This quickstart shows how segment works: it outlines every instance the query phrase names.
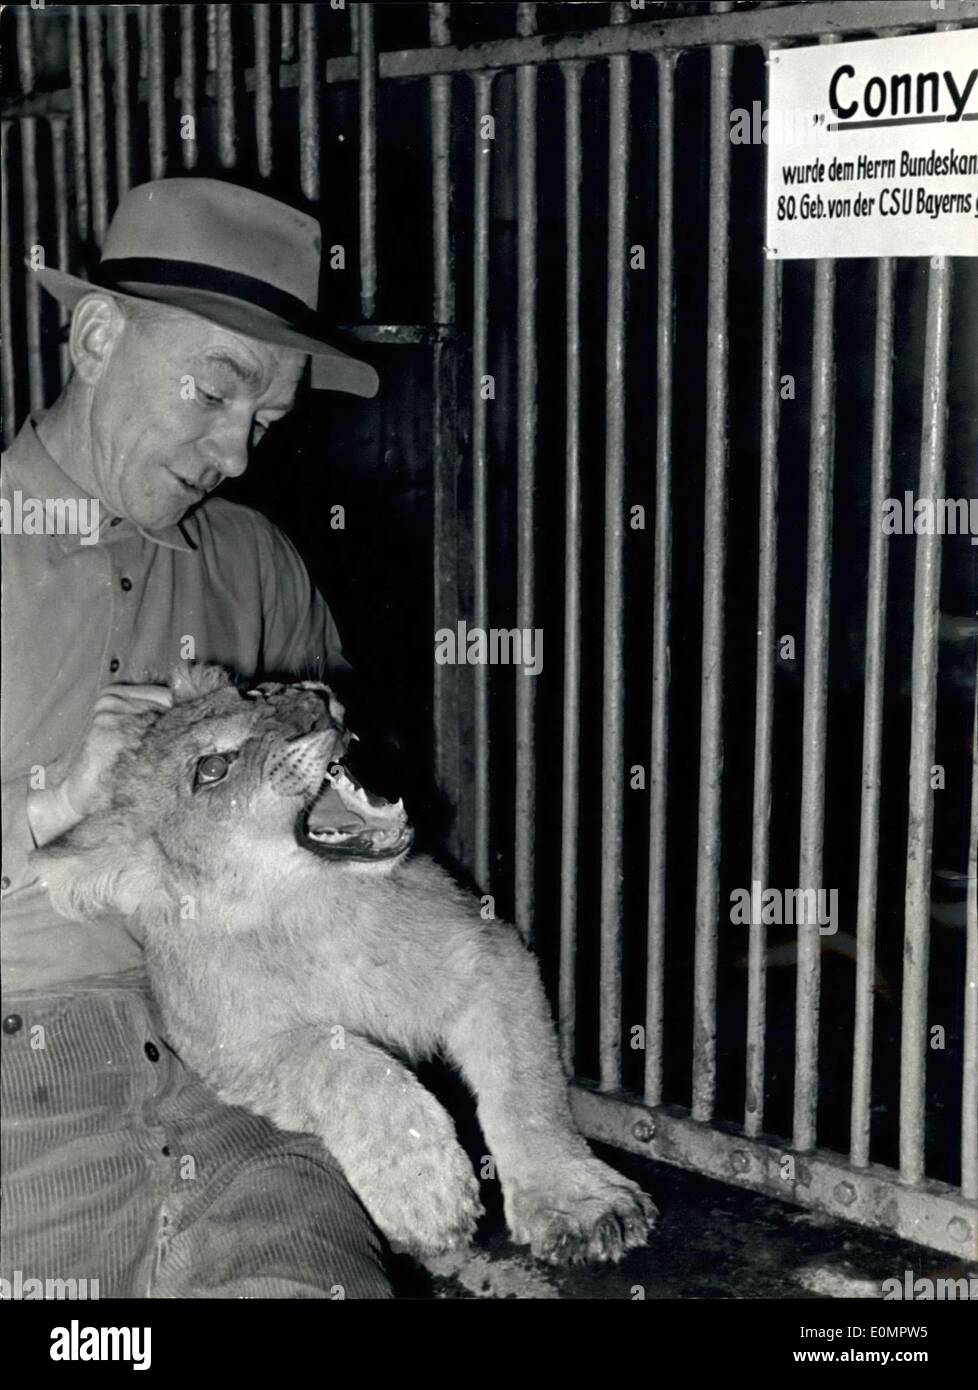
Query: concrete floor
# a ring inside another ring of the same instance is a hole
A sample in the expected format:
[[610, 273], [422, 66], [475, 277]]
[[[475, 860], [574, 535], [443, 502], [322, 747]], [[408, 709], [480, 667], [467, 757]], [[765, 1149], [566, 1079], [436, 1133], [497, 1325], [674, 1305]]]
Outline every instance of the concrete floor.
[[596, 1147], [600, 1156], [652, 1192], [663, 1216], [647, 1248], [632, 1252], [618, 1267], [601, 1266], [558, 1271], [536, 1263], [504, 1236], [497, 1216], [490, 1215], [476, 1248], [466, 1257], [448, 1257], [423, 1269], [404, 1257], [395, 1261], [395, 1287], [402, 1298], [449, 1299], [752, 1299], [880, 1298], [882, 1280], [912, 1271], [914, 1278], [927, 1275], [933, 1278], [978, 1277], [978, 1263], [968, 1265], [936, 1252], [663, 1165]]

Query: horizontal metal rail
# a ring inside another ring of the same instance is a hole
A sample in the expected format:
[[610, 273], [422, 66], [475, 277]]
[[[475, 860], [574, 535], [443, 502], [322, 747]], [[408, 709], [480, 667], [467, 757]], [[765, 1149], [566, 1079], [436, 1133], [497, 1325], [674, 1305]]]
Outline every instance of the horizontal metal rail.
[[626, 1098], [599, 1092], [577, 1083], [571, 1087], [572, 1110], [580, 1130], [596, 1141], [861, 1225], [887, 1230], [899, 1237], [969, 1260], [974, 1259], [978, 1241], [978, 1208], [950, 1186], [931, 1180], [912, 1187], [900, 1183], [896, 1171], [876, 1165], [853, 1169], [844, 1156], [819, 1150], [798, 1154], [772, 1141], [747, 1137], [734, 1128], [699, 1123], [677, 1108], [649, 1108]]
[[[462, 47], [442, 46], [381, 52], [377, 59], [377, 77], [382, 81], [490, 71], [568, 61], [606, 58], [627, 53], [637, 54], [696, 49], [725, 44], [746, 46], [808, 38], [834, 32], [842, 37], [882, 34], [916, 27], [933, 30], [945, 15], [931, 7], [930, 0], [823, 0], [811, 5], [713, 15], [704, 14], [613, 26], [599, 30], [561, 35], [520, 36]], [[70, 88], [16, 99], [13, 105], [21, 116], [70, 109]], [[358, 82], [359, 57], [339, 56], [328, 59], [320, 71], [326, 85]], [[954, 12], [957, 26], [970, 27], [978, 22], [978, 0], [959, 0]], [[301, 86], [300, 64], [286, 62], [279, 70], [278, 86], [282, 91]], [[240, 76], [244, 92], [254, 92], [262, 74], [248, 67]], [[204, 93], [211, 98], [218, 96], [217, 79], [209, 72]], [[143, 101], [147, 93], [141, 80], [137, 97]], [[173, 81], [173, 96], [180, 96], [180, 80]]]

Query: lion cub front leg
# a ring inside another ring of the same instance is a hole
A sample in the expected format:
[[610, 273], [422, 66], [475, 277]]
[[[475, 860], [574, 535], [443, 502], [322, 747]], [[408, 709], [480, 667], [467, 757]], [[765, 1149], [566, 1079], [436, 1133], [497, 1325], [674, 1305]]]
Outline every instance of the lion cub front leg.
[[453, 1249], [470, 1242], [482, 1209], [471, 1164], [457, 1140], [452, 1120], [434, 1096], [395, 1058], [361, 1036], [346, 1032], [339, 1047], [335, 1036], [324, 1028], [308, 1027], [267, 1040], [219, 1087], [224, 1098], [258, 1111], [283, 1128], [315, 1133], [336, 1158], [370, 1215], [391, 1242], [425, 1255]]
[[476, 1094], [479, 1118], [502, 1184], [506, 1216], [514, 1241], [529, 1245], [534, 1255], [551, 1263], [618, 1260], [630, 1249], [645, 1243], [658, 1215], [654, 1204], [639, 1186], [595, 1158], [573, 1123], [554, 1031], [536, 963], [511, 928], [474, 926], [457, 937], [469, 976], [459, 993], [463, 1001], [446, 1028], [445, 1042]]

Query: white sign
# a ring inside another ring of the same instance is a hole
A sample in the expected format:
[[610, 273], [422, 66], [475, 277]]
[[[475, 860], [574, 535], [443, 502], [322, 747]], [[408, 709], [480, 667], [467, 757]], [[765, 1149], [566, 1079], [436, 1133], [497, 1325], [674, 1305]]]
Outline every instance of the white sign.
[[[740, 136], [768, 144], [765, 250], [769, 258], [788, 259], [899, 256], [978, 256], [978, 29], [971, 29], [772, 51], [769, 63], [769, 110], [748, 120]], [[734, 122], [730, 139], [737, 144], [739, 130]]]

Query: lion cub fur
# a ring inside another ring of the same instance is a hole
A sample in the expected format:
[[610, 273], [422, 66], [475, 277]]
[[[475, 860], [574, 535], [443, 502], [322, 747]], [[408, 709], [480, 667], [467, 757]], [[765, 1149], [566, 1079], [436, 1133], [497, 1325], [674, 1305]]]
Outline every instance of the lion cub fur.
[[[285, 1129], [315, 1133], [336, 1157], [368, 1211], [391, 1242], [425, 1255], [465, 1246], [481, 1213], [478, 1184], [446, 1111], [410, 1070], [410, 1063], [440, 1050], [457, 1066], [476, 1096], [479, 1120], [494, 1158], [512, 1238], [549, 1263], [616, 1259], [647, 1240], [656, 1209], [642, 1190], [595, 1158], [573, 1124], [549, 1012], [535, 962], [511, 926], [481, 918], [478, 901], [429, 858], [417, 854], [377, 863], [323, 859], [302, 843], [295, 826], [348, 737], [338, 719], [342, 712], [322, 685], [263, 686], [245, 696], [219, 667], [201, 667], [173, 678], [174, 706], [163, 713], [134, 716], [133, 746], [118, 758], [100, 810], [36, 855], [58, 911], [78, 919], [109, 910], [130, 914], [140, 935], [170, 1041], [225, 1101], [251, 1108]], [[192, 769], [217, 752], [229, 768], [220, 786], [194, 787]]]

